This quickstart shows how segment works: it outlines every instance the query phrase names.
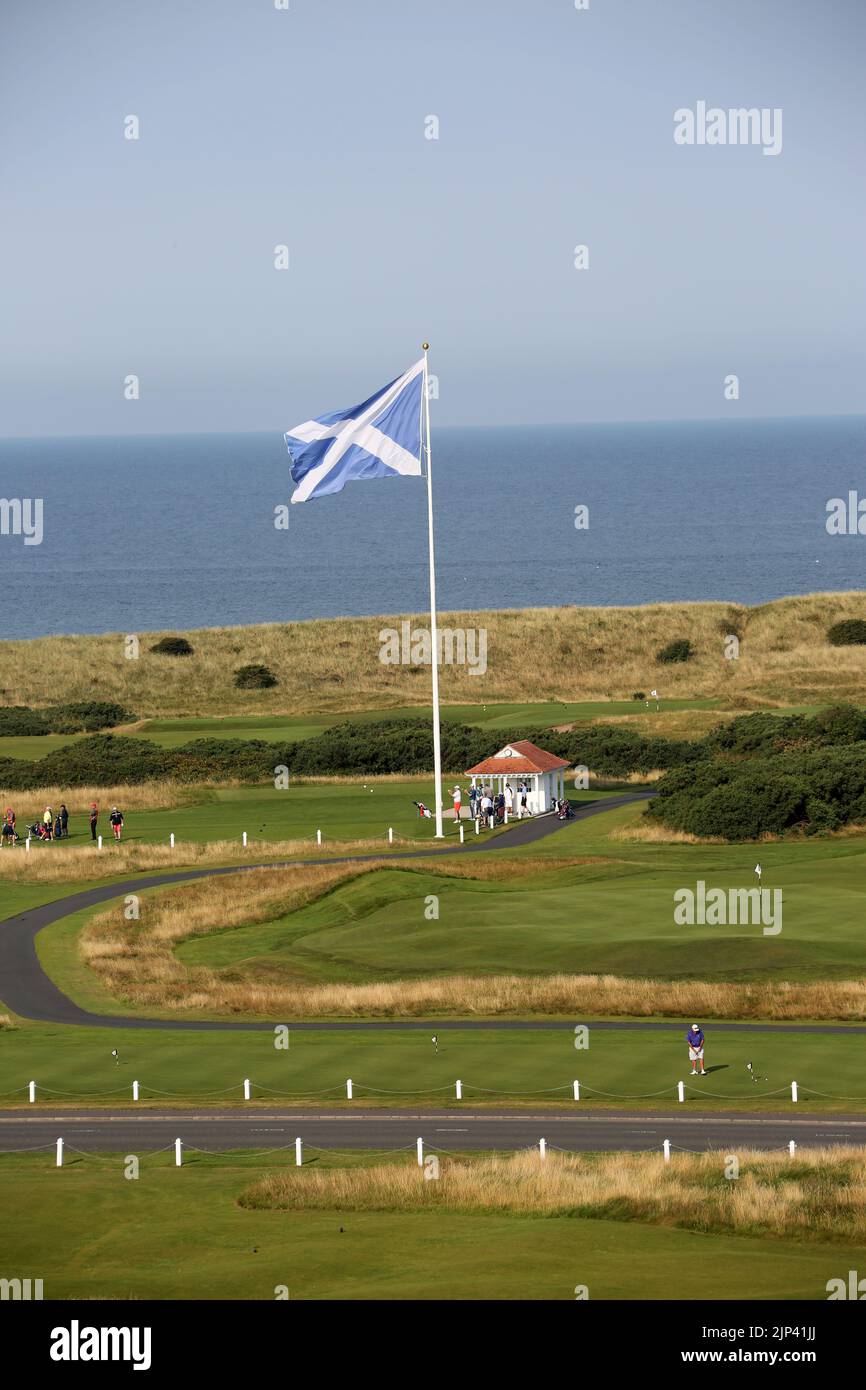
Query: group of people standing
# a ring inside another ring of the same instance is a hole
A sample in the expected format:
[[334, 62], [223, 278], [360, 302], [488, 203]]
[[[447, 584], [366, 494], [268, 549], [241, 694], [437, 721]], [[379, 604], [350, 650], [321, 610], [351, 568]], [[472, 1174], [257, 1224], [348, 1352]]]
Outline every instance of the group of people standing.
[[[55, 815], [50, 806], [45, 807], [41, 817], [27, 828], [27, 837], [45, 840], [61, 839], [68, 837], [69, 812], [64, 802], [60, 806]], [[14, 845], [20, 838], [17, 828], [17, 817], [14, 808], [8, 806], [4, 812], [0, 842], [3, 846]]]
[[[510, 817], [516, 812], [519, 819], [531, 814], [528, 807], [529, 786], [521, 780], [515, 789], [507, 782], [503, 790], [495, 794], [490, 786], [483, 787], [472, 785], [469, 791], [469, 811], [471, 819], [480, 819], [490, 826], [503, 821], [506, 814]], [[462, 791], [458, 784], [452, 792], [455, 820], [459, 822], [461, 818], [462, 800]]]
[[[61, 803], [56, 815], [50, 806], [46, 806], [40, 818], [27, 827], [27, 837], [48, 841], [65, 839], [69, 837], [69, 812], [65, 803]], [[0, 846], [14, 845], [20, 838], [17, 828], [17, 817], [13, 807], [7, 807], [4, 812], [2, 828], [0, 832]], [[122, 812], [114, 805], [109, 817], [115, 841], [120, 842], [124, 820]], [[98, 837], [98, 827], [99, 809], [96, 802], [92, 802], [89, 811], [89, 819], [91, 838], [95, 843]]]

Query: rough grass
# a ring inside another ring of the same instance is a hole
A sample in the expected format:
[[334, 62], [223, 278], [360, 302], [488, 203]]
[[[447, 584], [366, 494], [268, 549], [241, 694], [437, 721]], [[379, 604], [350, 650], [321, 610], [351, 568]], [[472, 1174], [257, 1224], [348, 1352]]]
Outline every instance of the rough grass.
[[726, 1155], [676, 1153], [668, 1164], [660, 1154], [572, 1155], [550, 1150], [543, 1160], [536, 1149], [505, 1157], [439, 1160], [439, 1176], [430, 1178], [414, 1163], [331, 1169], [304, 1168], [271, 1174], [250, 1185], [239, 1197], [240, 1206], [258, 1210], [448, 1211], [561, 1215], [632, 1221], [699, 1231], [855, 1243], [866, 1238], [866, 1155], [861, 1148], [801, 1149], [794, 1161], [786, 1154], [741, 1150], [738, 1155], [740, 1177], [725, 1178]]
[[[732, 707], [747, 709], [756, 704], [863, 699], [866, 694], [866, 647], [831, 648], [825, 633], [834, 622], [866, 615], [866, 593], [800, 595], [753, 608], [722, 603], [658, 604], [632, 608], [570, 608], [441, 613], [442, 627], [488, 630], [488, 670], [482, 681], [464, 666], [443, 665], [441, 681], [444, 702], [576, 700], [629, 698], [635, 689], [659, 688], [663, 697], [723, 696]], [[422, 703], [430, 698], [424, 667], [385, 665], [379, 661], [380, 629], [398, 627], [403, 617], [422, 625], [427, 618], [405, 615], [192, 631], [193, 657], [154, 656], [148, 649], [165, 633], [142, 634], [140, 658], [126, 659], [124, 635], [60, 636], [0, 643], [0, 701], [36, 705], [52, 703], [59, 685], [71, 701], [95, 698], [120, 701], [141, 716], [200, 715], [225, 713], [292, 714]], [[239, 691], [232, 683], [238, 665], [268, 664], [280, 683], [270, 691]], [[696, 656], [685, 664], [659, 665], [655, 653], [674, 637], [689, 637]], [[741, 637], [740, 659], [725, 660], [724, 639], [729, 632]], [[545, 660], [527, 660], [527, 652], [544, 652]]]
[[[126, 921], [121, 904], [91, 918], [79, 940], [80, 953], [108, 991], [128, 1004], [149, 1009], [254, 1017], [367, 1017], [402, 1018], [430, 1016], [485, 1017], [534, 1015], [616, 1017], [686, 1016], [733, 1019], [858, 1021], [866, 1018], [866, 980], [739, 983], [675, 982], [592, 974], [451, 976], [357, 984], [331, 983], [319, 985], [262, 984], [203, 966], [191, 966], [178, 958], [173, 948], [192, 937], [275, 919], [305, 906], [348, 880], [394, 864], [382, 859], [363, 865], [310, 865], [264, 869], [175, 888], [149, 900], [146, 914], [137, 922]], [[581, 858], [546, 861], [530, 858], [508, 861], [445, 865], [436, 860], [436, 872], [448, 878], [513, 879], [549, 869], [605, 860]], [[432, 865], [420, 860], [400, 870], [428, 871]]]
[[[38, 819], [46, 806], [57, 809], [64, 801], [71, 815], [87, 815], [92, 802], [96, 802], [103, 816], [112, 805], [121, 806], [123, 810], [142, 811], [167, 809], [199, 802], [209, 790], [201, 784], [187, 784], [162, 780], [155, 780], [131, 785], [67, 787], [56, 785], [24, 790], [0, 789], [0, 805], [15, 807], [19, 832], [23, 831], [26, 822]], [[221, 783], [220, 788], [240, 784]], [[31, 808], [22, 811], [22, 806]]]
[[[101, 852], [91, 841], [69, 846], [56, 842], [47, 845], [39, 844], [28, 854], [19, 846], [0, 851], [0, 873], [7, 882], [88, 882], [97, 878], [153, 870], [239, 864], [264, 859], [280, 860], [315, 851], [317, 856], [338, 858], [348, 854], [382, 850], [382, 838], [341, 841], [332, 838], [323, 846], [311, 846], [310, 839], [250, 841], [245, 848], [239, 838], [205, 842], [185, 841], [173, 848], [168, 844], [152, 844], [122, 841], [118, 846], [113, 840], [110, 825], [100, 823], [104, 844]], [[415, 843], [394, 834], [393, 846]], [[211, 886], [208, 893], [213, 901], [220, 901]]]

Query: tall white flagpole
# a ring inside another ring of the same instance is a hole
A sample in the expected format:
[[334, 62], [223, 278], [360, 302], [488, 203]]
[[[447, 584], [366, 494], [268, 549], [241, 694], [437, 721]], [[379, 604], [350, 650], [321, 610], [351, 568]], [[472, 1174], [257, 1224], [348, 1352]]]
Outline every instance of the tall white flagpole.
[[438, 656], [438, 637], [436, 603], [434, 541], [431, 461], [430, 422], [427, 353], [430, 345], [426, 341], [422, 344], [424, 355], [423, 391], [424, 395], [426, 460], [428, 511], [428, 536], [430, 604], [434, 766], [435, 788], [435, 838], [444, 837], [443, 824], [441, 751], [439, 696]]

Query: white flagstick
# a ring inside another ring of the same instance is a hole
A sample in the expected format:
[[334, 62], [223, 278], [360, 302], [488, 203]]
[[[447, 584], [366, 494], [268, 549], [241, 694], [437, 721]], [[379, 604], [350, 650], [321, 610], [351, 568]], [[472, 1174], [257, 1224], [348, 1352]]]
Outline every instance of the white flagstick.
[[431, 464], [430, 422], [427, 354], [429, 346], [426, 342], [422, 344], [424, 355], [423, 392], [424, 396], [428, 510], [428, 538], [430, 595], [433, 725], [436, 838], [444, 838], [441, 780], [441, 754], [438, 669], [438, 638], [436, 608], [433, 514]]

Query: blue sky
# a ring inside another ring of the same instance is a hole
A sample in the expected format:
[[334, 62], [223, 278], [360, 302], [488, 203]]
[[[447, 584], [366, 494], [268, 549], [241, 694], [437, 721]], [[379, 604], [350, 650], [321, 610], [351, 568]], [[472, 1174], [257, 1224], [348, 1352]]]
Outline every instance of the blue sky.
[[[0, 317], [0, 435], [279, 429], [361, 399], [409, 365], [426, 336], [441, 389], [434, 413], [442, 424], [471, 424], [845, 413], [863, 410], [864, 105], [862, 75], [866, 13], [862, 0], [592, 0], [586, 12], [563, 0], [297, 0], [282, 12], [270, 0], [4, 1], [0, 13], [0, 245], [4, 284]], [[783, 109], [783, 150], [775, 159], [755, 147], [677, 147], [673, 112], [697, 103]], [[140, 400], [124, 401], [123, 380], [131, 372], [140, 378]], [[723, 379], [740, 376], [740, 401], [724, 402]], [[573, 247], [589, 245], [590, 269], [574, 270]], [[273, 269], [277, 244], [289, 246], [290, 270]], [[140, 120], [139, 140], [124, 140], [124, 117]], [[424, 139], [427, 116], [439, 117], [439, 140]]]

